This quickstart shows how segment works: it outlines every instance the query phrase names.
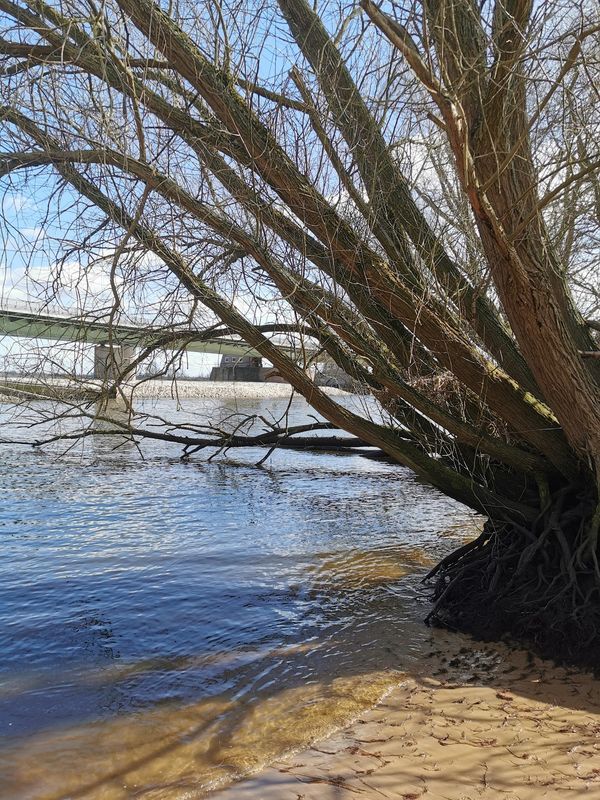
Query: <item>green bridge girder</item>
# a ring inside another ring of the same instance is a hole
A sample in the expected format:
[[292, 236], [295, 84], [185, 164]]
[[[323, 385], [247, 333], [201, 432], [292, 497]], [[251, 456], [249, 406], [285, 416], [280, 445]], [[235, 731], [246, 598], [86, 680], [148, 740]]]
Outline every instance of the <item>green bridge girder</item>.
[[[115, 345], [127, 345], [135, 347], [148, 347], [169, 334], [179, 333], [178, 329], [164, 329], [147, 326], [123, 324], [115, 324], [110, 326], [105, 322], [100, 322], [79, 317], [66, 317], [49, 314], [48, 315], [8, 308], [0, 308], [0, 334], [14, 337], [37, 338], [59, 341], [84, 342], [91, 344], [107, 344], [109, 341]], [[218, 338], [199, 338], [183, 343], [189, 332], [181, 328], [181, 339], [175, 339], [161, 345], [164, 349], [178, 349], [183, 346], [188, 352], [261, 357], [259, 352], [241, 340]], [[292, 346], [278, 345], [279, 349], [292, 357], [298, 350]]]

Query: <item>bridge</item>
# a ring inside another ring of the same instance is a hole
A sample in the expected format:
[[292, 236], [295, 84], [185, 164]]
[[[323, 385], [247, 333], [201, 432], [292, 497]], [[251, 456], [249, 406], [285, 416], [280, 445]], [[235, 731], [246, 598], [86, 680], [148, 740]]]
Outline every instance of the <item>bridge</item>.
[[[162, 349], [182, 349], [194, 353], [210, 353], [225, 356], [236, 356], [247, 364], [250, 359], [260, 366], [261, 354], [241, 339], [208, 336], [196, 333], [184, 324], [159, 326], [155, 319], [132, 318], [109, 321], [110, 312], [96, 315], [63, 309], [52, 309], [47, 305], [0, 298], [0, 335], [15, 337], [38, 338], [55, 341], [82, 342], [95, 345], [95, 377], [103, 378], [115, 368], [122, 368], [133, 359], [135, 348], [157, 345]], [[289, 355], [297, 354], [297, 348], [290, 344], [278, 344], [278, 348]]]

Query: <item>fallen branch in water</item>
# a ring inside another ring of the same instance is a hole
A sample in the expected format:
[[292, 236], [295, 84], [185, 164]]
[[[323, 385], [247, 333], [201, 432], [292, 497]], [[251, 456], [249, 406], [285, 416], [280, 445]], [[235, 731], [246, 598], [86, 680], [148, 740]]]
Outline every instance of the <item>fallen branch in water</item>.
[[203, 449], [216, 449], [212, 457], [231, 448], [269, 447], [268, 454], [257, 463], [263, 463], [276, 448], [281, 448], [312, 451], [327, 451], [340, 452], [361, 450], [363, 455], [374, 457], [382, 456], [380, 452], [358, 437], [344, 436], [308, 436], [300, 434], [324, 430], [338, 430], [333, 424], [324, 422], [319, 422], [282, 428], [275, 428], [255, 435], [231, 434], [220, 431], [218, 435], [202, 437], [168, 431], [160, 431], [136, 427], [108, 417], [94, 417], [97, 422], [109, 423], [112, 427], [100, 428], [93, 426], [69, 432], [65, 432], [33, 440], [5, 439], [0, 440], [0, 444], [16, 444], [39, 448], [62, 441], [73, 441], [93, 436], [128, 436], [134, 439], [150, 439], [175, 443], [183, 445], [182, 461]]

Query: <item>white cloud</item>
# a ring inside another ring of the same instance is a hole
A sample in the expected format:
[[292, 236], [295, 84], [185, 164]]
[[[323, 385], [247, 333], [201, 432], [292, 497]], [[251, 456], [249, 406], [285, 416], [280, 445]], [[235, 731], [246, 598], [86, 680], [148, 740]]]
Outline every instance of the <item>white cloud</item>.
[[16, 213], [31, 206], [30, 202], [26, 195], [16, 192], [7, 192], [2, 199], [2, 208], [5, 214], [11, 212]]
[[20, 229], [20, 232], [23, 237], [31, 241], [36, 241], [45, 238], [46, 234], [43, 228], [38, 226], [39, 227], [25, 227]]

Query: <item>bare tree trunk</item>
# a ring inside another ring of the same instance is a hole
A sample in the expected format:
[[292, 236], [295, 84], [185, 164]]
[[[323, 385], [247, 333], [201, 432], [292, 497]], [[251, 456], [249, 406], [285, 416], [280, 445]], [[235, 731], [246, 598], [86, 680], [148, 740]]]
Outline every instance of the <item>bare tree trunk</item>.
[[[10, 189], [34, 174], [49, 182], [41, 194], [60, 252], [48, 277], [47, 293], [68, 291], [63, 267], [77, 253], [81, 279], [107, 260], [110, 343], [118, 346], [118, 316], [152, 298], [165, 324], [107, 389], [115, 392], [162, 347], [183, 346], [202, 331], [227, 330], [261, 353], [327, 422], [410, 468], [439, 490], [488, 516], [483, 536], [444, 561], [433, 572], [435, 604], [429, 621], [463, 628], [480, 636], [517, 635], [545, 652], [595, 664], [600, 660], [599, 472], [600, 462], [600, 361], [597, 344], [581, 312], [593, 306], [586, 283], [570, 276], [592, 272], [597, 244], [599, 104], [593, 88], [600, 72], [593, 38], [600, 29], [597, 13], [585, 3], [551, 0], [555, 13], [538, 14], [528, 0], [479, 5], [469, 0], [436, 0], [384, 10], [365, 0], [360, 18], [332, 5], [324, 18], [305, 0], [283, 0], [254, 12], [234, 0], [222, 4], [219, 30], [206, 26], [202, 2], [184, 16], [151, 0], [115, 0], [84, 13], [74, 0], [55, 6], [40, 0], [0, 0], [0, 11], [10, 23], [0, 43], [2, 62], [0, 175]], [[378, 401], [374, 413], [352, 411], [315, 385], [306, 368], [324, 353]], [[269, 447], [290, 437], [268, 430], [252, 442], [226, 431], [208, 440], [173, 426], [169, 435], [185, 449], [239, 443]], [[128, 433], [135, 438], [149, 435], [129, 408]], [[275, 47], [278, 78], [262, 56]], [[86, 413], [79, 436], [91, 435]], [[276, 338], [286, 334], [294, 354]], [[181, 304], [188, 328], [181, 336]]]

